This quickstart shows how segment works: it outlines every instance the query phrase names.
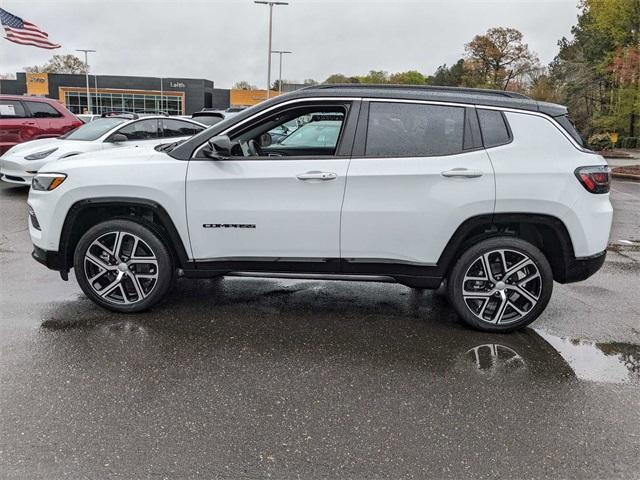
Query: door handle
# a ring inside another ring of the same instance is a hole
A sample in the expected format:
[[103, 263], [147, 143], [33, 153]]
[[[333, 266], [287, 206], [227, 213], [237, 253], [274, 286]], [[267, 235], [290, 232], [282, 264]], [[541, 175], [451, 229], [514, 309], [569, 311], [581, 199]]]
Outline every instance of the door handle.
[[326, 181], [333, 180], [337, 178], [337, 174], [332, 172], [308, 171], [310, 172], [303, 173], [296, 176], [298, 180], [305, 181], [313, 180]]
[[476, 178], [482, 176], [483, 172], [479, 170], [462, 168], [456, 168], [449, 170], [441, 172], [442, 176], [450, 178], [453, 177], [472, 178]]

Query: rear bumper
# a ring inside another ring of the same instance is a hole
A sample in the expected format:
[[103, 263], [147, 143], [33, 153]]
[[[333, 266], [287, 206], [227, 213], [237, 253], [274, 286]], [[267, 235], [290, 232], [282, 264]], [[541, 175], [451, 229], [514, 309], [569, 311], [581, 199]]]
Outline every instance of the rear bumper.
[[606, 256], [606, 250], [587, 257], [574, 258], [566, 262], [565, 273], [564, 278], [558, 283], [570, 283], [582, 281], [590, 277], [600, 269], [604, 263]]
[[32, 257], [37, 261], [52, 270], [58, 271], [62, 271], [63, 269], [62, 259], [59, 253], [54, 251], [48, 251], [40, 248], [34, 245], [34, 249], [32, 253]]

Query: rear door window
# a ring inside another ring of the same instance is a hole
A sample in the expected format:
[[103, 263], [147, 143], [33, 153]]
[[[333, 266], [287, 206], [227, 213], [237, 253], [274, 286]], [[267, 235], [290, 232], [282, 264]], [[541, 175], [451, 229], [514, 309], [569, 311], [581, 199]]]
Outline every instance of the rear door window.
[[0, 100], [0, 118], [13, 119], [22, 118], [26, 118], [27, 115], [23, 106], [20, 101], [14, 100]]
[[63, 117], [61, 113], [48, 103], [40, 102], [27, 101], [26, 103], [32, 117], [39, 118], [56, 118]]
[[462, 152], [463, 147], [465, 124], [465, 109], [461, 107], [421, 104], [382, 102], [372, 102], [370, 105], [365, 155], [376, 157], [418, 157], [439, 156], [455, 154]]
[[504, 115], [499, 111], [493, 110], [477, 109], [483, 141], [485, 148], [493, 147], [506, 144], [511, 141], [511, 136]]

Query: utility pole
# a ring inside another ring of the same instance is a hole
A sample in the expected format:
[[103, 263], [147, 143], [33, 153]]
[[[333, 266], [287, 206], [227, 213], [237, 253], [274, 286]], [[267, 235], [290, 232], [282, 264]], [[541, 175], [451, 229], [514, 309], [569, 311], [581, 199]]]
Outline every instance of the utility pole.
[[273, 6], [276, 5], [288, 5], [288, 2], [278, 1], [274, 1], [254, 0], [254, 3], [268, 5], [269, 7], [269, 18], [268, 41], [268, 57], [267, 80], [267, 100], [270, 96], [271, 82], [271, 65], [272, 43], [272, 28]]
[[88, 113], [91, 114], [93, 113], [92, 108], [92, 103], [90, 94], [89, 83], [89, 70], [88, 57], [88, 53], [95, 53], [97, 50], [87, 49], [75, 49], [79, 52], [84, 52], [85, 61], [86, 77], [86, 91], [87, 99]]
[[278, 50], [274, 50], [270, 53], [275, 54], [279, 54], [279, 72], [278, 91], [280, 95], [282, 92], [282, 60], [283, 54], [290, 54], [294, 52], [290, 51]]

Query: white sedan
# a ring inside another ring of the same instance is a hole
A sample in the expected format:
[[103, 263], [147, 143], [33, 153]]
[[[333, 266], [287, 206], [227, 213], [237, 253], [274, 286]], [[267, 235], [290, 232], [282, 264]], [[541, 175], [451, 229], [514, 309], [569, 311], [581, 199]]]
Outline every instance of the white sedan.
[[176, 141], [187, 138], [204, 130], [206, 126], [195, 121], [161, 116], [146, 116], [141, 118], [136, 115], [116, 115], [96, 119], [58, 138], [39, 139], [18, 144], [7, 151], [0, 159], [0, 175], [3, 181], [19, 184], [30, 185], [32, 177], [45, 164], [52, 161], [84, 153], [126, 146], [154, 146], [165, 141]]

